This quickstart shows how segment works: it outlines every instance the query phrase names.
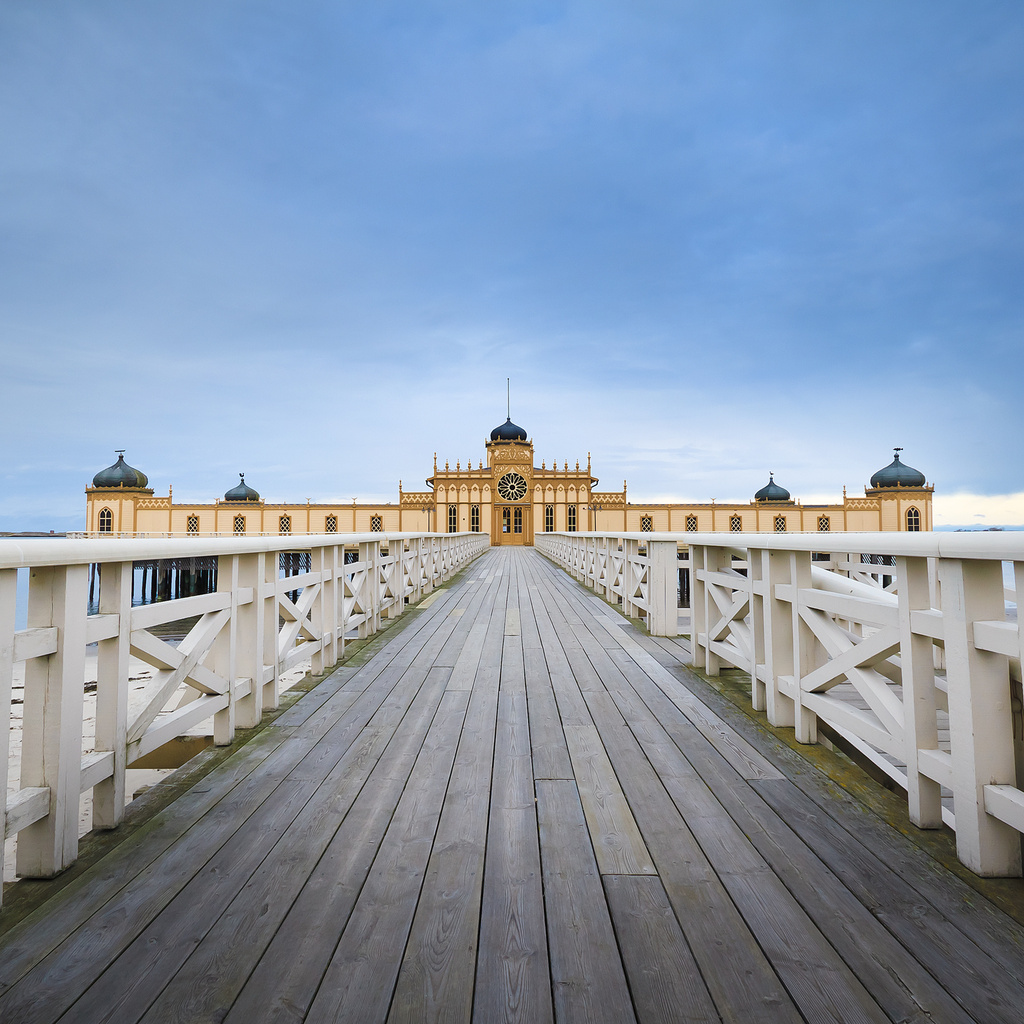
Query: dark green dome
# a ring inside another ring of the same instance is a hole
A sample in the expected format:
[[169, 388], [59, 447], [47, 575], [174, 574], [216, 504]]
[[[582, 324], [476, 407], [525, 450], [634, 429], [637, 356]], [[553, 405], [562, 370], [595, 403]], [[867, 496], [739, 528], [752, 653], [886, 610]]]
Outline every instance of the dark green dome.
[[102, 488], [122, 487], [129, 488], [146, 488], [148, 484], [148, 477], [140, 471], [128, 465], [124, 460], [123, 451], [119, 451], [117, 462], [96, 474], [93, 479], [93, 487]]
[[872, 488], [903, 487], [919, 488], [925, 486], [926, 480], [925, 475], [918, 470], [904, 464], [900, 461], [899, 454], [900, 448], [895, 448], [893, 462], [877, 472], [871, 477], [870, 484]]
[[768, 483], [755, 493], [754, 500], [758, 502], [772, 502], [789, 501], [791, 497], [790, 492], [776, 483], [774, 481], [773, 473], [770, 473], [770, 478]]
[[225, 501], [258, 501], [260, 497], [259, 493], [254, 489], [245, 484], [244, 477], [244, 473], [240, 473], [240, 483], [226, 492], [224, 498]]
[[528, 441], [526, 431], [513, 423], [509, 417], [505, 423], [493, 429], [490, 434], [490, 441], [511, 441], [515, 440]]

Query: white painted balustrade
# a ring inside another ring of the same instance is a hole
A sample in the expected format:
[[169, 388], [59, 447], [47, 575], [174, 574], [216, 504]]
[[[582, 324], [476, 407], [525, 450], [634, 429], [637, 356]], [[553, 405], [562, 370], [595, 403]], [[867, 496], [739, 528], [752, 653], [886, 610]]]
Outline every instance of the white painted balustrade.
[[[341, 658], [346, 637], [366, 637], [379, 629], [382, 619], [396, 616], [487, 548], [489, 538], [480, 534], [305, 535], [301, 537], [65, 540], [53, 539], [0, 540], [0, 706], [10, 717], [13, 667], [26, 663], [20, 787], [7, 796], [10, 726], [0, 729], [0, 792], [5, 793], [5, 836], [17, 835], [17, 872], [26, 877], [49, 877], [69, 866], [77, 856], [80, 794], [93, 791], [93, 827], [113, 828], [122, 820], [125, 804], [125, 769], [165, 743], [210, 720], [216, 744], [230, 744], [236, 727], [253, 727], [279, 700], [282, 673], [307, 662], [314, 674], [329, 670]], [[217, 592], [132, 607], [133, 561], [216, 556]], [[95, 752], [83, 756], [83, 698], [87, 645], [97, 644]], [[129, 656], [154, 668], [142, 709], [129, 714]], [[153, 627], [194, 616], [198, 619], [176, 648], [156, 635]], [[311, 571], [281, 578], [279, 554], [309, 551]], [[27, 627], [15, 629], [20, 569], [28, 569]], [[88, 614], [88, 573], [91, 564], [100, 564], [98, 613]]]
[[[678, 566], [688, 566], [691, 577], [691, 647], [693, 664], [711, 676], [730, 666], [750, 674], [752, 703], [776, 726], [794, 728], [799, 742], [815, 743], [820, 728], [873, 762], [906, 789], [911, 820], [923, 829], [947, 824], [955, 828], [959, 858], [979, 875], [1021, 875], [1021, 834], [1024, 830], [1024, 728], [1021, 692], [1022, 629], [1015, 598], [1024, 585], [1024, 533], [895, 534], [542, 534], [536, 538], [538, 548], [600, 594], [621, 601], [625, 615], [645, 615], [651, 634], [672, 636], [679, 632], [675, 597]], [[1012, 566], [1015, 588], [1004, 586], [1004, 565]], [[676, 549], [688, 548], [689, 561], [678, 562]]]

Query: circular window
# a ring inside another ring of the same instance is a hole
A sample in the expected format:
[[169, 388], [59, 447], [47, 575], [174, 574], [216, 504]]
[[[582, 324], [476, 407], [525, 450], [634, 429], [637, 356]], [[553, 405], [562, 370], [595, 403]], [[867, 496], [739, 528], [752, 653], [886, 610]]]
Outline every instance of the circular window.
[[513, 471], [504, 475], [497, 483], [497, 490], [502, 499], [510, 501], [519, 501], [525, 497], [527, 490], [527, 483], [523, 476]]

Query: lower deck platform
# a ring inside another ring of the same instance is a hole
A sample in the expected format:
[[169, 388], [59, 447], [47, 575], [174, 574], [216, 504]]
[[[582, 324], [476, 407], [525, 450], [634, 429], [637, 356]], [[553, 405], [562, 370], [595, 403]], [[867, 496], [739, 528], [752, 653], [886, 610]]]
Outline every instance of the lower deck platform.
[[0, 938], [0, 1022], [308, 1022], [615, 1022], [1019, 1022], [1024, 1001], [1024, 928], [900, 831], [835, 787], [814, 767], [719, 697], [683, 665], [680, 645], [650, 639], [530, 548], [494, 548], [371, 645], [372, 656], [342, 667]]

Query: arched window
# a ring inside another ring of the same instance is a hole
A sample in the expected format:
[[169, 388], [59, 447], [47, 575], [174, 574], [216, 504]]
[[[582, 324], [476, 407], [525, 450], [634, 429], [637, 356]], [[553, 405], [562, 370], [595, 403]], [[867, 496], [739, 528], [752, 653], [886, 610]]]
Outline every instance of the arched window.
[[334, 515], [327, 515], [325, 522], [325, 533], [337, 533], [337, 517]]
[[192, 534], [197, 534], [199, 531], [199, 517], [196, 515], [189, 515], [187, 518], [187, 533]]
[[830, 517], [823, 515], [818, 517], [818, 532], [830, 532]]
[[448, 505], [448, 532], [453, 533], [457, 532], [458, 524], [458, 507], [454, 504]]
[[513, 532], [520, 535], [523, 531], [523, 510], [521, 506], [515, 506], [513, 509]]
[[641, 516], [640, 524], [642, 532], [653, 532], [653, 521], [652, 516], [648, 515]]
[[742, 518], [738, 515], [734, 515], [730, 517], [730, 532], [742, 532]]
[[100, 533], [108, 533], [112, 532], [112, 522], [113, 518], [111, 509], [105, 507], [100, 512], [98, 518], [98, 528]]
[[567, 532], [577, 532], [577, 509], [576, 505], [569, 505], [567, 508]]
[[913, 532], [919, 532], [921, 528], [921, 519], [919, 510], [915, 507], [910, 507], [906, 513], [906, 530]]
[[546, 505], [545, 508], [544, 528], [545, 532], [552, 532], [554, 529], [554, 505]]
[[236, 534], [245, 534], [246, 530], [246, 523], [244, 515], [238, 515], [234, 517], [233, 526], [233, 532]]
[[697, 532], [698, 528], [698, 521], [696, 515], [690, 515], [686, 517], [685, 528], [687, 532]]
[[470, 519], [470, 528], [472, 532], [480, 532], [480, 506], [475, 504], [471, 506]]
[[774, 520], [774, 530], [778, 533], [786, 533], [786, 518], [783, 516], [776, 516]]
[[370, 522], [370, 528], [371, 532], [382, 532], [383, 521], [381, 515], [372, 515]]
[[290, 534], [291, 530], [291, 518], [287, 515], [282, 515], [279, 519], [279, 532], [282, 534]]

